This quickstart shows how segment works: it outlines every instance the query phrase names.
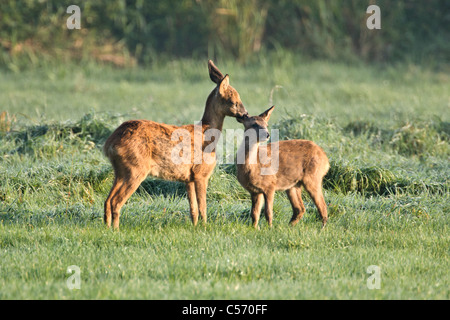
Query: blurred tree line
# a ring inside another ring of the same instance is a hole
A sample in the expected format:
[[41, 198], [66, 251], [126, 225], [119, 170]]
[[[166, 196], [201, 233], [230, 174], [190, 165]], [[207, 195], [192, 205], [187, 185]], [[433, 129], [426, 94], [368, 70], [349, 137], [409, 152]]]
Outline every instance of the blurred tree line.
[[[96, 59], [122, 65], [151, 62], [158, 57], [226, 57], [245, 62], [257, 54], [277, 50], [290, 50], [307, 56], [331, 59], [358, 59], [366, 61], [433, 60], [448, 63], [450, 54], [450, 0], [278, 0], [103, 0], [0, 0], [0, 64], [37, 63], [42, 59]], [[370, 30], [366, 27], [367, 7], [376, 3], [381, 9], [381, 30]], [[70, 14], [65, 11], [69, 5], [78, 5], [81, 10], [81, 30], [69, 30], [65, 24]]]

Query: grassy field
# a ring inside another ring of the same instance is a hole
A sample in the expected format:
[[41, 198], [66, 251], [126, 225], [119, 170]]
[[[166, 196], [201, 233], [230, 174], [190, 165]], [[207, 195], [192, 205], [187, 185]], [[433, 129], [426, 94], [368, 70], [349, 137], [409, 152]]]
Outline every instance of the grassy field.
[[[216, 167], [208, 188], [208, 225], [192, 228], [188, 206], [183, 184], [147, 179], [123, 208], [120, 233], [107, 230], [102, 223], [103, 204], [113, 180], [111, 166], [101, 153], [102, 144], [111, 131], [125, 119], [143, 118], [175, 124], [191, 123], [201, 118], [206, 98], [213, 86], [208, 77], [206, 61], [184, 60], [150, 68], [116, 69], [94, 65], [56, 65], [15, 73], [2, 73], [0, 80], [0, 112], [5, 111], [0, 117], [0, 299], [383, 299], [449, 299], [449, 244], [450, 108], [448, 70], [434, 71], [414, 65], [383, 67], [312, 61], [288, 55], [244, 67], [216, 60], [217, 66], [230, 76], [230, 83], [238, 90], [249, 114], [258, 114], [272, 104], [278, 106], [271, 117], [271, 128], [278, 128], [282, 139], [304, 138], [316, 141], [328, 154], [332, 166], [324, 184], [330, 219], [323, 230], [313, 204], [306, 193], [304, 197], [307, 213], [296, 227], [288, 227], [292, 209], [284, 193], [277, 193], [274, 205], [274, 226], [270, 229], [262, 218], [260, 231], [250, 227], [250, 198], [234, 177], [234, 165], [224, 164]], [[69, 290], [67, 268], [72, 265], [80, 267], [80, 290]], [[377, 265], [380, 271], [380, 289], [369, 289], [367, 267]], [[241, 128], [234, 119], [227, 119], [223, 128]]]

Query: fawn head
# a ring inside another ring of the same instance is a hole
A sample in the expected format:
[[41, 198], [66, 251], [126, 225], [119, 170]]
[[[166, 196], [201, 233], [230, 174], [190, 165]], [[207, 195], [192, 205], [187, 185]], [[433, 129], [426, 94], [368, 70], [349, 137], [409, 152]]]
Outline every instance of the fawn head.
[[267, 130], [269, 120], [272, 112], [275, 106], [271, 107], [262, 113], [258, 116], [251, 116], [253, 117], [245, 116], [242, 118], [237, 118], [238, 122], [243, 123], [245, 129], [244, 129], [246, 136], [252, 132], [249, 130], [253, 130], [258, 142], [263, 142], [268, 140], [270, 136], [268, 129]]
[[229, 83], [229, 76], [228, 74], [224, 76], [214, 64], [210, 59], [208, 63], [209, 74], [212, 81], [218, 85], [213, 91], [210, 96], [210, 104], [214, 106], [215, 112], [226, 116], [230, 116], [239, 119], [246, 117], [248, 113], [243, 104], [240, 98], [239, 94]]

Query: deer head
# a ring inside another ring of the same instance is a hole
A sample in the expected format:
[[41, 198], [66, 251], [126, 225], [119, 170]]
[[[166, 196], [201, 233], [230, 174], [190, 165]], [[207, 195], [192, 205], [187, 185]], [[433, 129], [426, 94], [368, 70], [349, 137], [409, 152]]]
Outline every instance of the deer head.
[[243, 104], [240, 98], [239, 94], [229, 83], [229, 76], [227, 73], [225, 77], [210, 59], [208, 63], [209, 74], [212, 81], [217, 85], [215, 89], [211, 92], [207, 105], [213, 108], [213, 112], [221, 116], [229, 116], [237, 118], [238, 120], [243, 118], [249, 115]]
[[251, 133], [249, 130], [254, 130], [254, 136], [256, 136], [258, 142], [263, 142], [268, 140], [270, 136], [269, 132], [267, 128], [268, 126], [268, 122], [273, 111], [274, 110], [274, 106], [273, 106], [262, 113], [258, 116], [254, 116], [250, 117], [246, 116], [237, 119], [239, 123], [243, 123], [245, 129], [244, 130], [247, 136]]

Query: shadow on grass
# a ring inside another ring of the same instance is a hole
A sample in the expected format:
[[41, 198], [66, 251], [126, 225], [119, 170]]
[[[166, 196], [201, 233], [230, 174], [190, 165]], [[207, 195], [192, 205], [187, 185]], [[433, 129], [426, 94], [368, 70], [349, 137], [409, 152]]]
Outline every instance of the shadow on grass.
[[180, 182], [155, 179], [150, 177], [142, 182], [136, 193], [140, 195], [147, 194], [151, 196], [157, 196], [162, 195], [165, 197], [183, 197], [187, 196], [185, 184]]

